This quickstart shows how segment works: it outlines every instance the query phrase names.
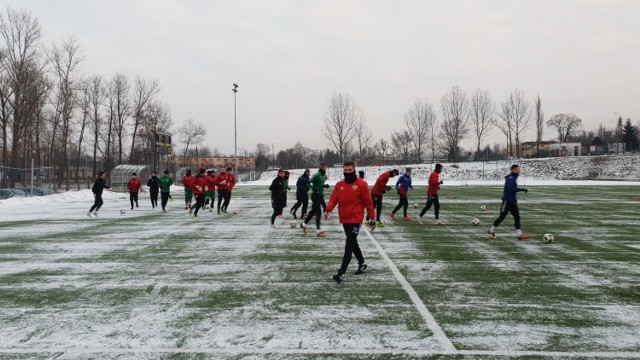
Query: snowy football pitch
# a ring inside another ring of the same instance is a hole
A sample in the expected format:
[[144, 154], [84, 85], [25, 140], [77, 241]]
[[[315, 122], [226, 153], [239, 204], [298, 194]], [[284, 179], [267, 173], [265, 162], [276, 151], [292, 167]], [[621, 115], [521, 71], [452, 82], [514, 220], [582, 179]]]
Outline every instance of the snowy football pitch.
[[[509, 216], [498, 230], [499, 240], [490, 241], [485, 231], [498, 213], [500, 187], [450, 187], [441, 193], [443, 227], [432, 225], [432, 212], [426, 225], [400, 220], [372, 233], [364, 232], [358, 237], [369, 267], [364, 275], [354, 276], [354, 261], [342, 286], [331, 281], [342, 256], [344, 235], [335, 215], [323, 224], [329, 238], [318, 238], [289, 227], [290, 217], [276, 229], [269, 228], [270, 203], [266, 187], [237, 186], [230, 208], [241, 212], [222, 216], [206, 212], [196, 219], [185, 214], [181, 195], [175, 194], [167, 215], [150, 208], [147, 194], [141, 194], [140, 208], [121, 215], [119, 209], [128, 209], [128, 195], [108, 193], [98, 219], [84, 215], [93, 201], [89, 191], [0, 204], [0, 358], [171, 358], [175, 357], [270, 358], [300, 358], [431, 357], [444, 358], [551, 357], [640, 358], [640, 200], [640, 186], [530, 187], [531, 192], [519, 196], [524, 231], [532, 236], [526, 243], [512, 239], [513, 221]], [[425, 188], [416, 188], [410, 196], [410, 217], [418, 211], [412, 204], [424, 201]], [[386, 196], [385, 214], [396, 204], [396, 196]], [[541, 238], [547, 232], [555, 234], [555, 243], [545, 245]], [[477, 228], [470, 224], [475, 216], [482, 222]], [[294, 193], [290, 193], [288, 207], [293, 204]], [[484, 203], [490, 211], [479, 211]]]

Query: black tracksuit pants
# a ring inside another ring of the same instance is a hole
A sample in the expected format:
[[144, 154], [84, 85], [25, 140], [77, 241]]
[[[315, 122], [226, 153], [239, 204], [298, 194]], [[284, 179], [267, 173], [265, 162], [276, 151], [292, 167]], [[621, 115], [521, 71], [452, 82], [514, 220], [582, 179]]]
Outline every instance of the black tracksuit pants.
[[138, 206], [138, 192], [130, 192], [130, 200], [132, 210], [134, 207], [134, 201], [137, 208]]
[[436, 195], [428, 195], [427, 200], [426, 206], [421, 210], [420, 217], [421, 217], [430, 209], [432, 205], [434, 206], [435, 218], [435, 219], [439, 219], [439, 214], [440, 206], [438, 198], [438, 197], [437, 193]]
[[98, 211], [103, 204], [102, 195], [100, 194], [101, 195], [96, 195], [95, 198], [93, 206], [91, 207], [89, 211], [92, 212], [95, 210], [96, 211]]
[[219, 188], [218, 193], [218, 198], [217, 211], [219, 212], [222, 210], [220, 209], [225, 209], [223, 205], [221, 208], [221, 203], [222, 205], [224, 200], [226, 203], [226, 193], [229, 192], [225, 189], [221, 190]]
[[297, 201], [291, 209], [291, 213], [295, 215], [295, 214], [300, 206], [302, 206], [301, 212], [301, 216], [303, 216], [307, 213], [308, 203], [308, 195], [305, 191], [305, 193], [297, 193], [296, 195], [296, 199]]
[[403, 208], [404, 216], [405, 217], [407, 217], [407, 210], [409, 205], [407, 195], [405, 194], [399, 194], [400, 197], [398, 205], [397, 205], [393, 211], [393, 215], [394, 214], [402, 207]]
[[152, 206], [152, 208], [155, 208], [157, 205], [158, 207], [158, 191], [156, 190], [151, 190], [150, 193], [150, 198]]
[[277, 196], [272, 197], [273, 215], [272, 213], [271, 220], [271, 224], [273, 225], [277, 216], [281, 215], [283, 212], [284, 205], [284, 201], [285, 197], [280, 194], [275, 195]]
[[504, 201], [502, 203], [499, 217], [495, 220], [493, 226], [498, 227], [500, 223], [504, 220], [509, 212], [513, 215], [515, 223], [515, 229], [521, 229], [519, 210], [517, 204], [518, 203], [511, 203]]
[[194, 206], [194, 213], [196, 216], [199, 210], [199, 209], [204, 207], [205, 198], [205, 194], [195, 194], [196, 202], [196, 203]]
[[312, 203], [312, 210], [308, 213], [307, 217], [304, 221], [305, 224], [308, 224], [315, 215], [316, 218], [316, 227], [319, 231], [320, 227], [322, 211], [321, 208], [325, 208], [326, 204], [322, 195], [314, 194], [311, 195]]
[[372, 196], [373, 204], [376, 210], [376, 221], [380, 222], [381, 210], [382, 212], [383, 195], [377, 195], [372, 193]]
[[167, 204], [170, 196], [170, 193], [168, 192], [162, 192], [161, 195], [161, 202], [162, 210], [165, 210]]
[[345, 274], [350, 262], [353, 254], [355, 256], [359, 264], [363, 264], [365, 261], [358, 243], [357, 238], [360, 229], [363, 224], [342, 224], [346, 235], [346, 241], [344, 254], [341, 266], [339, 270], [339, 274]]

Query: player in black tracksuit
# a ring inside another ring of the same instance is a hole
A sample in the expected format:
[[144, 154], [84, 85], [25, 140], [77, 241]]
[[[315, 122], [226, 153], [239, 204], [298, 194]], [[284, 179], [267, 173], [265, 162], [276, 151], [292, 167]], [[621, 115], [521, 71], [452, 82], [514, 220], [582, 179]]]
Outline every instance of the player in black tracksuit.
[[147, 185], [149, 188], [150, 196], [152, 207], [153, 208], [154, 208], [158, 205], [159, 183], [159, 179], [156, 171], [153, 171], [152, 176], [149, 180], [148, 179]]
[[91, 216], [92, 212], [96, 217], [100, 208], [103, 204], [102, 195], [104, 188], [110, 188], [110, 186], [106, 184], [105, 177], [106, 179], [106, 175], [104, 171], [100, 171], [97, 179], [93, 186], [92, 191], [94, 195], [95, 199], [93, 205], [87, 213], [88, 216]]
[[296, 184], [296, 199], [297, 201], [291, 209], [291, 213], [296, 220], [297, 218], [296, 211], [302, 204], [301, 215], [302, 220], [306, 217], [309, 198], [308, 197], [308, 192], [310, 189], [309, 185], [310, 179], [310, 170], [306, 169], [302, 176], [299, 177]]
[[273, 181], [269, 189], [271, 193], [272, 206], [274, 210], [271, 219], [271, 227], [275, 227], [275, 218], [282, 214], [284, 206], [285, 197], [282, 195], [285, 194], [284, 189], [284, 170], [280, 169], [277, 176]]
[[491, 239], [496, 239], [495, 230], [506, 217], [509, 212], [514, 216], [515, 230], [516, 228], [515, 236], [520, 240], [525, 240], [529, 238], [529, 236], [522, 233], [520, 221], [520, 215], [516, 197], [517, 192], [528, 192], [528, 189], [524, 188], [518, 188], [517, 179], [520, 173], [520, 167], [514, 164], [511, 168], [511, 173], [505, 177], [505, 182], [500, 213], [499, 217], [494, 222], [489, 231], [489, 235]]

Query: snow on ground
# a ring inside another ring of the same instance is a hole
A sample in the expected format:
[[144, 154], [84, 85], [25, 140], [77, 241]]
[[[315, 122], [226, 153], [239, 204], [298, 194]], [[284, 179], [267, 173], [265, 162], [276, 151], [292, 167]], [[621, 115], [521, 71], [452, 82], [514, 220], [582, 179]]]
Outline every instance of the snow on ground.
[[[640, 183], [640, 155], [613, 155], [612, 156], [551, 158], [535, 159], [526, 159], [506, 161], [478, 162], [443, 163], [444, 169], [441, 178], [447, 186], [472, 185], [497, 185], [503, 183], [503, 179], [509, 172], [510, 167], [513, 163], [520, 164], [522, 171], [520, 182], [535, 185], [600, 185], [605, 180], [613, 184], [622, 180], [625, 185]], [[402, 174], [407, 167], [412, 168], [412, 177], [414, 184], [425, 185], [429, 175], [433, 170], [435, 164], [414, 164], [412, 165], [398, 165], [357, 167], [357, 170], [365, 170], [365, 179], [368, 183], [372, 184], [382, 172], [397, 168]], [[342, 178], [342, 168], [329, 167], [327, 172], [329, 182], [334, 183]], [[263, 184], [269, 183], [277, 174], [276, 170], [262, 173], [256, 183]], [[294, 185], [297, 178], [303, 173], [305, 169], [291, 169], [290, 183]], [[559, 182], [555, 180], [571, 180], [571, 182], [563, 181]], [[317, 169], [311, 169], [313, 174]]]
[[[265, 187], [241, 185], [233, 196], [231, 208], [241, 209], [240, 215], [223, 218], [207, 212], [197, 219], [185, 216], [180, 187], [173, 187], [174, 200], [166, 216], [150, 208], [146, 195], [140, 198], [140, 208], [130, 211], [128, 194], [105, 191], [99, 218], [88, 218], [85, 213], [94, 201], [90, 190], [74, 191], [43, 197], [0, 200], [0, 354], [18, 354], [23, 351], [31, 357], [59, 348], [67, 357], [111, 357], [122, 352], [124, 356], [137, 357], [135, 351], [148, 351], [147, 358], [164, 357], [152, 351], [165, 350], [167, 354], [193, 351], [227, 357], [303, 355], [367, 356], [372, 354], [417, 356], [440, 355], [466, 356], [470, 358], [527, 355], [536, 358], [547, 356], [599, 357], [583, 351], [602, 351], [601, 357], [640, 357], [640, 304], [631, 297], [637, 293], [639, 264], [627, 261], [640, 249], [629, 228], [617, 231], [605, 222], [556, 230], [557, 243], [546, 247], [539, 242], [487, 242], [484, 229], [468, 226], [468, 219], [477, 215], [485, 223], [497, 213], [478, 213], [478, 203], [494, 204], [499, 201], [482, 193], [474, 198], [443, 199], [444, 227], [396, 223], [372, 232], [374, 237], [425, 303], [456, 348], [452, 353], [443, 349], [371, 242], [362, 234], [360, 242], [371, 268], [364, 278], [349, 275], [343, 287], [338, 287], [328, 278], [338, 265], [344, 240], [342, 230], [334, 216], [322, 226], [331, 236], [324, 239], [301, 235], [299, 229], [290, 229], [287, 221], [279, 221], [277, 230], [268, 228], [269, 199]], [[597, 204], [598, 209], [607, 205], [607, 199], [577, 198], [569, 191], [523, 201], [529, 223], [558, 221], [537, 210], [555, 204], [577, 209], [566, 214], [563, 225], [585, 222], [578, 210]], [[620, 222], [630, 223], [639, 202], [617, 202], [626, 210], [615, 214]], [[534, 180], [541, 184], [572, 185], [576, 182]], [[549, 301], [535, 289], [555, 289], [561, 294], [549, 293]], [[568, 303], [562, 296], [563, 291], [577, 296]], [[628, 302], [620, 302], [617, 293], [629, 294]], [[451, 212], [446, 206], [459, 206], [460, 213]], [[609, 182], [599, 181], [584, 184], [603, 185]], [[482, 282], [483, 278], [498, 279], [494, 282]], [[510, 231], [505, 225], [500, 236]]]

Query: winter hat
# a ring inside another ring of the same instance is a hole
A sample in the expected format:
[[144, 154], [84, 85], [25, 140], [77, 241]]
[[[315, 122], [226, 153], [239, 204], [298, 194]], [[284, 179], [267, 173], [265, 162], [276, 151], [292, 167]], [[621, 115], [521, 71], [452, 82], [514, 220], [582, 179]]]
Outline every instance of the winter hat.
[[395, 176], [399, 175], [399, 173], [398, 169], [393, 169], [392, 168], [391, 173]]
[[132, 176], [136, 176], [138, 175], [134, 172], [133, 174], [132, 172]]
[[204, 174], [206, 171], [207, 170], [203, 168], [199, 168], [199, 172], [200, 174]]

